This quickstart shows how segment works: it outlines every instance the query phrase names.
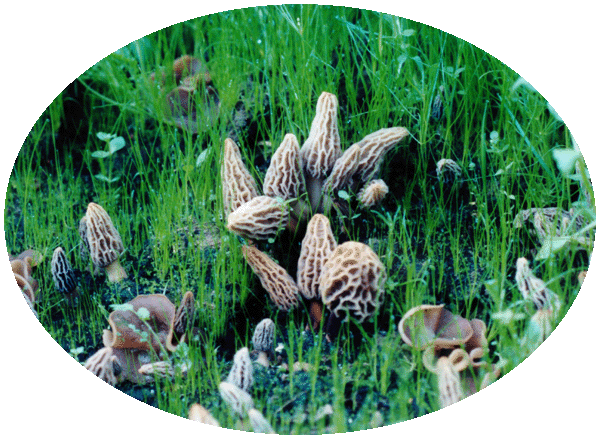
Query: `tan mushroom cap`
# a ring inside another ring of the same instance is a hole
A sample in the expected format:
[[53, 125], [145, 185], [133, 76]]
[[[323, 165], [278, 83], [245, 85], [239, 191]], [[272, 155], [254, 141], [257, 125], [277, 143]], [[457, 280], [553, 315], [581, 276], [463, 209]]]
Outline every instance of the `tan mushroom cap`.
[[39, 287], [38, 281], [32, 277], [32, 271], [37, 261], [31, 258], [29, 254], [24, 252], [17, 257], [9, 257], [12, 271], [18, 286], [21, 290], [30, 308], [35, 312], [33, 305], [37, 301], [36, 293]]
[[181, 302], [174, 315], [169, 334], [167, 336], [167, 350], [174, 351], [179, 343], [185, 340], [185, 333], [193, 324], [195, 309], [195, 300], [193, 292], [189, 291], [184, 294]]
[[374, 132], [366, 136], [359, 142], [361, 153], [361, 157], [356, 168], [356, 173], [360, 178], [364, 182], [370, 181], [378, 171], [385, 155], [392, 147], [409, 135], [408, 129], [401, 127], [394, 127], [390, 128], [384, 128]]
[[213, 426], [220, 427], [219, 423], [210, 413], [206, 408], [199, 404], [195, 403], [189, 408], [188, 415], [188, 419], [194, 421]]
[[376, 253], [368, 246], [359, 242], [349, 241], [336, 247], [329, 257], [322, 270], [319, 285], [319, 292], [324, 304], [339, 318], [344, 318], [349, 314], [360, 322], [371, 316], [380, 305], [386, 278], [385, 268]]
[[[153, 350], [158, 356], [161, 352], [161, 346], [166, 347], [170, 350], [174, 350], [173, 346], [168, 343], [176, 310], [173, 304], [166, 296], [159, 294], [152, 294], [138, 296], [127, 303], [134, 309], [132, 310], [116, 310], [110, 313], [109, 318], [110, 330], [104, 330], [103, 341], [105, 346], [117, 349], [130, 349]], [[149, 318], [145, 323], [136, 314], [141, 308], [145, 308], [149, 313]], [[145, 324], [148, 323], [158, 338], [152, 335]], [[142, 333], [149, 334], [145, 337]]]
[[438, 348], [450, 348], [457, 347], [465, 343], [472, 337], [474, 332], [469, 322], [462, 317], [453, 315], [450, 311], [444, 309], [444, 305], [421, 305], [411, 309], [404, 315], [399, 323], [398, 327], [402, 340], [409, 345], [421, 350], [432, 344]]
[[92, 261], [95, 266], [105, 269], [109, 282], [119, 282], [128, 276], [120, 264], [118, 258], [124, 250], [123, 244], [120, 236], [106, 210], [99, 205], [93, 202], [88, 204], [86, 214], [80, 222], [80, 226], [79, 230], [85, 243], [89, 250]]
[[278, 264], [267, 255], [253, 246], [243, 246], [242, 251], [243, 255], [255, 274], [258, 276], [263, 287], [268, 292], [269, 296], [279, 309], [285, 311], [289, 311], [298, 305], [298, 300], [299, 292], [296, 284], [292, 277]]
[[446, 183], [450, 183], [460, 178], [462, 174], [462, 169], [454, 160], [450, 159], [442, 159], [437, 162], [436, 167], [436, 173], [438, 180], [442, 181]]
[[286, 134], [281, 144], [272, 156], [271, 161], [264, 178], [263, 189], [264, 194], [274, 198], [279, 197], [285, 200], [297, 198], [302, 194], [306, 192], [306, 188], [300, 160], [300, 152], [298, 140], [294, 134]]
[[515, 278], [518, 288], [525, 299], [532, 301], [538, 310], [546, 308], [557, 312], [561, 307], [560, 299], [557, 294], [548, 288], [543, 280], [536, 277], [533, 273], [529, 266], [529, 262], [526, 258], [520, 257], [516, 263], [516, 271]]
[[381, 203], [383, 199], [389, 192], [389, 188], [385, 182], [381, 179], [377, 179], [371, 181], [362, 188], [357, 195], [358, 200], [360, 204], [364, 207], [369, 208], [373, 207]]
[[254, 433], [271, 434], [276, 434], [274, 430], [270, 424], [260, 411], [254, 408], [250, 408], [247, 413]]
[[111, 385], [114, 386], [119, 382], [118, 376], [118, 372], [120, 372], [120, 365], [118, 365], [117, 357], [113, 352], [113, 348], [109, 347], [104, 347], [98, 351], [85, 361], [84, 367], [102, 380]]
[[264, 240], [275, 237], [287, 224], [289, 220], [289, 212], [287, 206], [278, 199], [266, 196], [258, 196], [245, 203], [229, 214], [227, 224], [227, 228], [231, 231], [247, 239]]
[[307, 139], [300, 150], [300, 154], [304, 168], [310, 176], [321, 180], [325, 178], [333, 168], [335, 161], [341, 156], [341, 143], [338, 128], [337, 120], [338, 102], [337, 98], [334, 94], [323, 92], [319, 97], [316, 108], [316, 114], [311, 125], [311, 128]]
[[271, 353], [274, 348], [274, 339], [275, 325], [273, 321], [269, 318], [265, 318], [258, 323], [253, 334], [252, 343], [254, 350], [262, 352]]
[[306, 233], [301, 245], [301, 253], [298, 261], [297, 274], [297, 282], [298, 288], [303, 297], [307, 299], [319, 298], [319, 284], [322, 270], [330, 255], [337, 246], [328, 218], [321, 214], [315, 214], [308, 223]]
[[355, 144], [350, 147], [337, 159], [329, 176], [325, 180], [323, 186], [323, 192], [336, 194], [339, 190], [344, 189], [349, 186], [356, 171], [361, 157], [361, 144]]
[[227, 382], [234, 385], [247, 392], [249, 391], [254, 381], [253, 376], [253, 367], [250, 358], [248, 347], [243, 347], [234, 354], [233, 364], [227, 379]]
[[438, 381], [438, 387], [440, 406], [443, 408], [460, 401], [465, 395], [462, 389], [460, 378], [458, 371], [448, 357], [442, 357], [437, 361], [436, 368], [436, 373]]
[[221, 382], [219, 386], [219, 391], [222, 398], [231, 409], [237, 414], [242, 417], [246, 414], [248, 410], [254, 407], [253, 399], [249, 393], [230, 383], [226, 382]]
[[74, 293], [77, 287], [77, 283], [75, 274], [70, 264], [62, 247], [58, 247], [54, 250], [51, 262], [51, 272], [56, 289], [63, 294], [69, 295]]
[[258, 196], [258, 187], [255, 180], [248, 171], [242, 160], [241, 152], [235, 142], [231, 138], [226, 138], [224, 144], [224, 149], [223, 160], [221, 170], [223, 201], [224, 210], [227, 215], [249, 201]]

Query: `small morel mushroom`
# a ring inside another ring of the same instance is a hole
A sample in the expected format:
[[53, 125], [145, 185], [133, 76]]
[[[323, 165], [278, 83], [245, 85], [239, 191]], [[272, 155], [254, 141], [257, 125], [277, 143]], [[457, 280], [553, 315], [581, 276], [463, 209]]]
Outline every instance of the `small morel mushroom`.
[[167, 338], [167, 348], [174, 350], [178, 341], [183, 341], [186, 331], [193, 326], [195, 307], [193, 292], [189, 291], [184, 294], [179, 307], [175, 313], [171, 327], [171, 332]]
[[197, 422], [218, 427], [220, 427], [219, 423], [210, 413], [206, 408], [199, 404], [195, 403], [189, 408], [188, 415], [188, 419]]
[[311, 328], [317, 329], [321, 321], [323, 309], [323, 304], [319, 290], [320, 279], [322, 270], [330, 255], [337, 246], [328, 218], [321, 214], [315, 214], [308, 223], [307, 230], [302, 242], [300, 256], [298, 261], [297, 274], [297, 283], [299, 291], [305, 299], [309, 300], [309, 311], [311, 319]]
[[403, 316], [398, 325], [398, 329], [402, 339], [405, 343], [418, 349], [424, 349], [430, 345], [433, 345], [438, 348], [452, 348], [457, 347], [467, 342], [473, 336], [474, 331], [469, 321], [462, 317], [453, 315], [450, 311], [444, 309], [444, 305], [421, 305], [411, 309]]
[[248, 409], [248, 416], [254, 433], [272, 434], [276, 434], [271, 425], [263, 415], [261, 412], [254, 408]]
[[[540, 242], [544, 242], [545, 238], [566, 236], [579, 230], [585, 226], [586, 222], [583, 216], [575, 213], [573, 210], [567, 211], [553, 207], [547, 208], [534, 208], [520, 211], [516, 216], [514, 222], [515, 228], [522, 228], [528, 222], [532, 225], [535, 233]], [[588, 234], [581, 239], [582, 243], [589, 244], [593, 243], [593, 236]]]
[[123, 244], [120, 236], [107, 212], [99, 205], [95, 203], [89, 203], [87, 209], [86, 215], [81, 219], [79, 230], [82, 238], [89, 251], [93, 264], [97, 267], [104, 268], [110, 282], [119, 282], [126, 278], [127, 274], [119, 262], [118, 258], [124, 250]]
[[381, 203], [383, 199], [389, 191], [387, 184], [381, 179], [377, 179], [371, 181], [362, 188], [357, 195], [358, 200], [361, 205], [366, 208], [371, 208]]
[[227, 379], [227, 382], [234, 385], [247, 392], [250, 390], [253, 382], [253, 369], [249, 354], [248, 348], [244, 347], [237, 351], [234, 357], [233, 364]]
[[33, 268], [38, 265], [42, 258], [42, 254], [34, 250], [27, 250], [16, 256], [9, 256], [12, 271], [16, 281], [28, 305], [36, 317], [37, 319], [37, 314], [34, 308], [34, 305], [37, 299], [36, 294], [39, 287], [37, 280], [32, 277]]
[[438, 381], [438, 385], [439, 399], [441, 408], [444, 408], [461, 400], [464, 396], [460, 381], [459, 372], [451, 361], [446, 357], [442, 357], [437, 361], [436, 368], [436, 373]]
[[325, 330], [330, 340], [335, 337], [344, 318], [351, 316], [361, 323], [373, 314], [380, 305], [384, 288], [386, 277], [385, 267], [375, 252], [368, 246], [359, 242], [349, 241], [336, 247], [329, 257], [322, 270], [319, 285], [319, 291], [324, 304], [331, 312]]
[[444, 86], [440, 86], [432, 104], [431, 114], [431, 118], [435, 121], [440, 121], [444, 115], [444, 102], [445, 90]]
[[258, 196], [258, 187], [255, 180], [251, 175], [243, 163], [240, 150], [236, 144], [232, 139], [227, 138], [224, 143], [224, 147], [223, 160], [221, 168], [222, 189], [223, 197], [223, 205], [226, 215]]
[[85, 362], [84, 367], [102, 380], [111, 385], [114, 386], [118, 383], [118, 375], [120, 374], [121, 368], [115, 355], [111, 347], [105, 347], [100, 349]]
[[267, 240], [276, 236], [287, 225], [289, 218], [289, 212], [286, 205], [276, 198], [265, 196], [258, 196], [245, 203], [229, 214], [227, 224], [227, 228], [231, 231], [239, 235], [248, 239], [261, 240]]
[[279, 309], [283, 311], [289, 311], [298, 305], [298, 299], [299, 293], [297, 285], [291, 276], [278, 264], [267, 255], [253, 246], [242, 246], [242, 252], [244, 257], [254, 272], [259, 278], [263, 287], [268, 292], [269, 296]]
[[538, 310], [547, 308], [557, 313], [561, 306], [560, 300], [556, 293], [547, 288], [546, 283], [542, 280], [534, 276], [529, 266], [529, 261], [525, 258], [518, 258], [516, 265], [516, 271], [515, 278], [519, 290], [525, 299], [532, 301]]
[[233, 384], [226, 382], [221, 382], [219, 386], [219, 391], [222, 398], [232, 411], [241, 417], [243, 417], [248, 411], [250, 409], [254, 407], [253, 399], [250, 394]]
[[253, 334], [252, 341], [254, 352], [259, 353], [256, 362], [266, 367], [270, 366], [269, 359], [273, 357], [274, 351], [274, 338], [275, 324], [271, 319], [265, 318], [258, 323]]
[[54, 250], [51, 262], [51, 272], [56, 289], [70, 299], [77, 295], [77, 283], [75, 274], [70, 264], [62, 247], [58, 247]]
[[461, 177], [462, 173], [462, 169], [454, 160], [450, 159], [442, 159], [437, 162], [436, 167], [436, 174], [438, 179], [444, 183], [451, 184], [457, 181]]

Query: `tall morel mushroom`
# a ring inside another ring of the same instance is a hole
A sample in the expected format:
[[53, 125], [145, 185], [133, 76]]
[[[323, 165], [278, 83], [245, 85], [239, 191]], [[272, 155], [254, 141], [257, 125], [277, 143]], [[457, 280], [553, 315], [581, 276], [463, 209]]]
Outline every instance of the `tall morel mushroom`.
[[266, 196], [258, 196], [245, 203], [229, 214], [227, 222], [227, 228], [231, 231], [241, 236], [251, 240], [267, 240], [274, 237], [287, 225], [289, 218], [289, 212], [287, 206], [278, 199]]
[[221, 168], [223, 203], [225, 214], [227, 215], [238, 208], [243, 204], [258, 196], [258, 187], [255, 180], [244, 165], [239, 148], [232, 139], [227, 138], [224, 143], [223, 161]]
[[253, 383], [253, 369], [249, 354], [249, 351], [247, 347], [243, 347], [234, 354], [233, 364], [227, 379], [227, 382], [235, 385], [241, 389], [247, 392], [249, 391]]
[[319, 290], [319, 286], [322, 270], [330, 255], [337, 245], [330, 226], [329, 220], [323, 214], [317, 214], [312, 217], [307, 226], [307, 230], [301, 246], [301, 253], [298, 261], [297, 274], [297, 282], [298, 288], [303, 297], [309, 300], [309, 311], [311, 318], [311, 325], [313, 329], [317, 328], [322, 318], [323, 304]]
[[93, 263], [97, 267], [105, 269], [109, 282], [119, 282], [128, 276], [119, 262], [118, 258], [124, 250], [123, 244], [120, 236], [106, 210], [96, 203], [89, 203], [87, 208], [86, 215], [81, 219], [79, 230], [81, 237], [88, 249]]
[[329, 257], [321, 273], [319, 289], [323, 302], [331, 312], [325, 330], [329, 337], [333, 339], [337, 334], [341, 321], [348, 316], [351, 316], [361, 323], [373, 314], [381, 303], [386, 277], [385, 267], [375, 252], [368, 246], [359, 242], [349, 241], [336, 247]]

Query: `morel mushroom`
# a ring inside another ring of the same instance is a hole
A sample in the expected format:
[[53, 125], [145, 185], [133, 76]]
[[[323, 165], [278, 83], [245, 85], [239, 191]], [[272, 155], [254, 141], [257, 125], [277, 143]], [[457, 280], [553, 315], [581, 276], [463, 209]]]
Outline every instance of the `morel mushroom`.
[[112, 347], [105, 347], [100, 349], [85, 362], [84, 367], [102, 380], [111, 385], [114, 386], [119, 382], [118, 377], [121, 371], [121, 367], [118, 362], [117, 357], [114, 353]]
[[305, 174], [308, 194], [313, 211], [316, 211], [321, 202], [322, 188], [323, 182], [332, 169], [336, 161], [341, 155], [341, 145], [337, 122], [338, 101], [336, 96], [330, 93], [324, 92], [319, 97], [316, 108], [316, 114], [311, 125], [309, 136], [300, 150], [300, 154]]
[[227, 379], [227, 382], [235, 385], [241, 389], [248, 392], [252, 386], [253, 380], [253, 368], [250, 359], [248, 347], [244, 347], [236, 352], [233, 360], [233, 364]]
[[258, 196], [258, 188], [255, 180], [251, 175], [243, 163], [240, 150], [236, 144], [232, 139], [227, 138], [224, 143], [223, 162], [221, 168], [223, 203], [225, 214], [228, 215], [233, 211]]
[[254, 407], [253, 399], [250, 394], [238, 387], [228, 382], [220, 382], [219, 389], [221, 396], [228, 406], [237, 414], [242, 417], [246, 414], [248, 410]]
[[331, 312], [325, 330], [328, 336], [332, 339], [336, 336], [342, 321], [346, 316], [351, 316], [361, 323], [373, 314], [379, 306], [382, 298], [386, 276], [385, 268], [376, 253], [368, 246], [359, 242], [350, 241], [336, 247], [329, 257], [322, 270], [319, 285], [319, 292], [324, 303]]
[[256, 327], [252, 338], [252, 342], [254, 350], [253, 352], [258, 354], [257, 362], [265, 367], [269, 367], [269, 359], [273, 357], [274, 349], [274, 338], [275, 324], [271, 319], [265, 318], [258, 323]]
[[175, 313], [171, 327], [171, 330], [167, 337], [167, 348], [173, 352], [179, 342], [184, 340], [186, 331], [193, 326], [195, 307], [193, 292], [189, 291], [184, 294], [179, 307]]
[[356, 168], [356, 173], [362, 182], [367, 182], [371, 180], [379, 170], [385, 154], [395, 145], [410, 134], [404, 127], [393, 127], [378, 130], [366, 136], [359, 142], [361, 153], [361, 157]]
[[539, 278], [535, 277], [529, 266], [529, 261], [525, 258], [518, 258], [516, 265], [516, 273], [515, 277], [518, 288], [525, 299], [533, 301], [537, 310], [548, 308], [554, 312], [558, 312], [561, 306], [560, 300], [556, 293], [552, 291], [547, 287], [545, 282]]
[[262, 285], [268, 293], [271, 300], [275, 303], [277, 307], [283, 311], [289, 311], [298, 305], [298, 299], [299, 293], [297, 285], [291, 276], [278, 264], [267, 255], [253, 246], [242, 246], [242, 252], [244, 257], [256, 275], [258, 275]]
[[358, 200], [362, 207], [371, 208], [381, 203], [383, 199], [389, 191], [387, 184], [381, 179], [377, 179], [371, 181], [360, 190], [357, 196]]
[[444, 183], [449, 184], [456, 182], [460, 178], [462, 174], [462, 169], [454, 160], [450, 159], [442, 159], [437, 162], [436, 167], [436, 173], [438, 180]]
[[297, 283], [299, 291], [303, 297], [309, 300], [309, 311], [311, 319], [311, 328], [317, 329], [322, 317], [323, 305], [319, 291], [319, 284], [322, 270], [330, 255], [337, 245], [330, 226], [328, 218], [321, 214], [317, 214], [312, 217], [307, 226], [307, 230], [301, 246], [301, 253], [298, 261], [297, 276]]
[[61, 293], [71, 300], [77, 293], [77, 283], [75, 274], [70, 264], [62, 247], [58, 247], [54, 250], [51, 262], [51, 272], [56, 289]]
[[464, 396], [460, 381], [459, 372], [452, 362], [450, 361], [448, 357], [442, 357], [437, 361], [436, 368], [436, 373], [438, 381], [438, 385], [439, 399], [441, 408], [444, 408], [461, 400]]
[[231, 231], [241, 236], [251, 240], [267, 240], [274, 237], [287, 225], [289, 218], [289, 213], [286, 205], [279, 200], [268, 196], [257, 196], [248, 202], [243, 204], [228, 215], [227, 228]]
[[213, 426], [220, 427], [219, 423], [210, 413], [206, 408], [199, 404], [195, 403], [189, 408], [188, 415], [188, 419], [194, 421]]
[[272, 434], [276, 434], [274, 430], [270, 424], [260, 411], [254, 408], [248, 409], [248, 416], [254, 433]]
[[79, 230], [82, 238], [89, 251], [93, 264], [97, 267], [104, 268], [110, 282], [119, 282], [126, 278], [127, 274], [119, 262], [118, 258], [124, 250], [123, 244], [120, 236], [106, 210], [96, 203], [89, 203], [87, 209], [86, 215], [81, 219]]

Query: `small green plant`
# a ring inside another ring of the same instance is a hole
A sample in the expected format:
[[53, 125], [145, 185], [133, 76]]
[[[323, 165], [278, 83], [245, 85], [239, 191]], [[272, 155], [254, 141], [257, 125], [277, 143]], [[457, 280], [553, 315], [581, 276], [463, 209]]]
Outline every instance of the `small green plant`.
[[100, 163], [101, 173], [94, 175], [94, 177], [101, 181], [108, 183], [116, 183], [121, 177], [121, 175], [113, 176], [114, 160], [113, 156], [117, 152], [125, 147], [126, 143], [124, 138], [115, 134], [108, 134], [103, 132], [97, 132], [96, 137], [105, 143], [107, 149], [103, 150], [96, 150], [91, 153], [91, 157], [98, 159], [99, 163]]

